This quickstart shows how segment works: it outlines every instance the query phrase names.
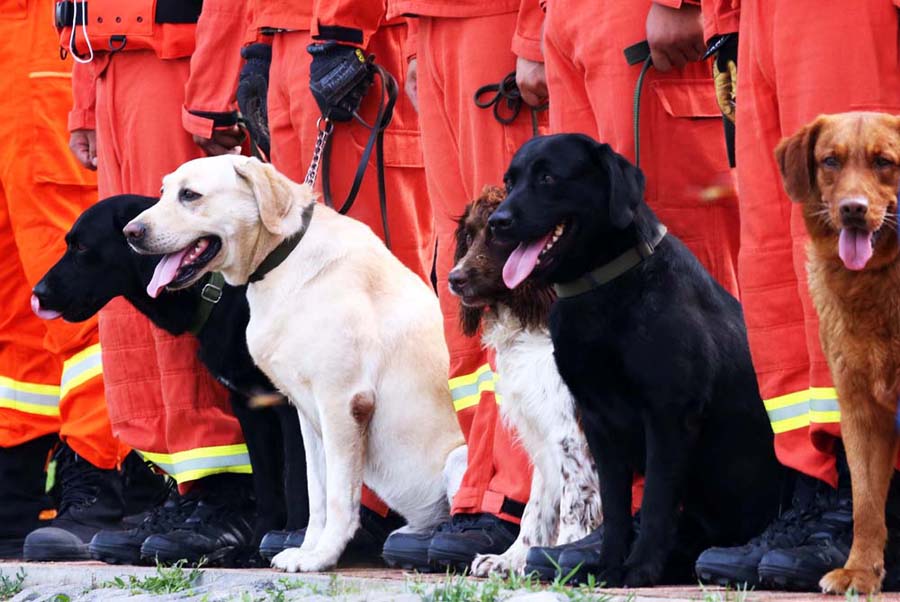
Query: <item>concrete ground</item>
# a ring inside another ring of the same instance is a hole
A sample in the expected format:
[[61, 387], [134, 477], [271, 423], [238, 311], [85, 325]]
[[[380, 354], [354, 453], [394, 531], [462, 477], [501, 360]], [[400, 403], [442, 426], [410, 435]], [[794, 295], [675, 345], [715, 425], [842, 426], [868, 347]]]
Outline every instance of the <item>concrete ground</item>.
[[[289, 600], [368, 602], [584, 602], [591, 600], [602, 602], [670, 602], [674, 600], [688, 600], [702, 602], [754, 602], [769, 601], [788, 602], [811, 601], [834, 602], [842, 597], [762, 591], [730, 591], [719, 588], [681, 587], [662, 587], [630, 590], [536, 587], [533, 583], [417, 574], [387, 569], [343, 569], [328, 573], [293, 575], [262, 569], [202, 569], [193, 573], [188, 569], [165, 569], [113, 566], [92, 562], [53, 563], [47, 564], [0, 562], [0, 598], [20, 602], [56, 602], [126, 600], [133, 602], [148, 600], [173, 600], [197, 602], [283, 602]], [[871, 599], [886, 602], [900, 602], [900, 594], [884, 594]], [[853, 602], [862, 598], [847, 596], [843, 600]]]

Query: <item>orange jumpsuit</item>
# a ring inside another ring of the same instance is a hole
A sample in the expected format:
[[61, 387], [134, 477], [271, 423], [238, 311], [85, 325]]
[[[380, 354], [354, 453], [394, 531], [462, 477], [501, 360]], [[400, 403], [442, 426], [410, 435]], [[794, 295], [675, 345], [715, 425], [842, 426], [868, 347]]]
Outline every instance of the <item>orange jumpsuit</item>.
[[540, 55], [540, 19], [532, 19], [530, 11], [519, 12], [519, 0], [396, 0], [388, 3], [388, 16], [413, 15], [418, 17], [409, 21], [417, 28], [418, 104], [428, 192], [433, 205], [438, 239], [437, 280], [451, 360], [450, 385], [455, 407], [468, 444], [468, 468], [452, 506], [452, 513], [489, 513], [518, 523], [519, 515], [508, 502], [526, 503], [530, 487], [530, 460], [500, 419], [493, 391], [496, 377], [478, 338], [466, 338], [459, 325], [459, 300], [449, 294], [447, 277], [453, 263], [455, 220], [487, 184], [498, 184], [512, 156], [519, 146], [533, 135], [530, 112], [525, 106], [515, 121], [507, 126], [496, 121], [491, 111], [477, 108], [472, 99], [478, 87], [497, 83], [515, 69], [517, 55], [532, 58]]
[[112, 435], [104, 397], [103, 371], [96, 319], [79, 324], [39, 320], [30, 309], [31, 289], [65, 251], [64, 235], [81, 212], [97, 200], [95, 176], [78, 165], [69, 151], [65, 119], [71, 103], [71, 63], [60, 63], [56, 37], [49, 19], [53, 4], [50, 0], [0, 1], [0, 48], [5, 58], [0, 81], [7, 92], [0, 101], [0, 223], [0, 286], [3, 300], [0, 315], [0, 446], [11, 447], [57, 431], [74, 451], [101, 469], [114, 468], [127, 451]]
[[781, 137], [790, 135], [820, 114], [859, 110], [900, 113], [900, 56], [898, 52], [898, 3], [887, 0], [859, 0], [851, 8], [829, 6], [810, 0], [720, 0], [704, 6], [707, 35], [733, 32], [740, 10], [736, 138], [737, 177], [741, 198], [740, 284], [752, 355], [760, 387], [776, 437], [776, 452], [781, 463], [836, 485], [837, 479], [832, 444], [840, 434], [840, 415], [835, 392], [819, 342], [817, 317], [809, 297], [805, 269], [807, 236], [799, 205], [791, 202], [783, 190], [773, 150]]
[[[155, 327], [122, 298], [114, 300], [99, 313], [109, 411], [114, 431], [127, 443], [183, 484], [218, 472], [251, 473], [250, 461], [239, 424], [231, 413], [227, 395], [196, 358], [196, 341], [189, 335], [174, 337]], [[69, 119], [69, 130], [97, 128], [99, 197], [124, 193], [157, 195], [162, 177], [186, 161], [203, 155], [181, 123], [195, 30], [203, 43], [200, 27], [193, 24], [156, 24], [151, 37], [153, 50], [141, 45], [137, 35], [119, 53], [99, 52], [107, 42], [93, 41], [95, 56], [91, 63], [75, 67], [75, 105]], [[104, 6], [108, 23], [120, 10], [129, 15], [142, 14], [141, 23], [152, 21], [147, 2], [91, 2], [92, 20]], [[93, 21], [88, 31], [98, 31]]]

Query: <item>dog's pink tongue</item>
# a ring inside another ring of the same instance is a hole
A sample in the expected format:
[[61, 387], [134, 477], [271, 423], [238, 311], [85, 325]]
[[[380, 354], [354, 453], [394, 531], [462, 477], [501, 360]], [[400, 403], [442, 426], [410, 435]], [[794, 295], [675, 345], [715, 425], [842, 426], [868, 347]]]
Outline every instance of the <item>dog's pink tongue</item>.
[[181, 251], [164, 256], [157, 265], [151, 280], [147, 287], [147, 293], [151, 298], [156, 298], [165, 287], [174, 280], [183, 258], [191, 248], [187, 248]]
[[31, 306], [33, 313], [43, 320], [50, 320], [58, 318], [62, 315], [61, 312], [50, 310], [42, 309], [38, 298], [34, 294], [31, 297]]
[[540, 254], [543, 249], [552, 236], [552, 231], [539, 240], [529, 243], [520, 243], [507, 259], [502, 272], [504, 282], [508, 288], [513, 289], [523, 282], [531, 273], [535, 267]]
[[846, 267], [852, 270], [863, 270], [873, 253], [872, 244], [872, 234], [866, 231], [850, 228], [845, 228], [841, 230], [839, 238], [839, 255]]

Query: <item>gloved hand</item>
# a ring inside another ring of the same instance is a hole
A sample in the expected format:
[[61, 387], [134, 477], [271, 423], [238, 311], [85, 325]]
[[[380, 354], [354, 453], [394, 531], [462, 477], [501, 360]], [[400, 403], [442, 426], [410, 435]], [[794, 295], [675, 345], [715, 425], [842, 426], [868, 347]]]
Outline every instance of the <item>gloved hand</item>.
[[241, 55], [246, 61], [240, 72], [237, 94], [238, 106], [253, 140], [267, 157], [270, 153], [270, 136], [267, 115], [267, 96], [269, 69], [271, 61], [271, 46], [267, 44], [257, 43], [247, 46], [241, 50]]
[[738, 35], [734, 33], [728, 35], [716, 52], [713, 68], [717, 101], [724, 117], [733, 123], [735, 121], [736, 101]]
[[313, 56], [310, 68], [310, 90], [324, 116], [334, 121], [350, 121], [374, 81], [371, 62], [359, 48], [343, 45], [333, 41], [329, 41], [323, 44], [312, 44], [306, 49]]

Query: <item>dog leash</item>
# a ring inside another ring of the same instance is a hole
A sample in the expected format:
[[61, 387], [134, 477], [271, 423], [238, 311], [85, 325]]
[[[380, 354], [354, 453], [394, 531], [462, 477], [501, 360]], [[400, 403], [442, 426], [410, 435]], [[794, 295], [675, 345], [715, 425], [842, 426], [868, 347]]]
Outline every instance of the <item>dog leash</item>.
[[[505, 76], [500, 82], [485, 85], [477, 89], [474, 95], [474, 104], [481, 109], [491, 109], [496, 121], [504, 125], [512, 124], [520, 113], [524, 102], [516, 82], [516, 74], [514, 70]], [[538, 113], [546, 110], [550, 106], [546, 103], [537, 107], [530, 107], [530, 113], [533, 137], [539, 135]], [[482, 98], [491, 93], [487, 99]]]
[[640, 110], [642, 89], [645, 77], [647, 73], [652, 65], [652, 59], [649, 45], [646, 40], [623, 49], [624, 54], [627, 62], [630, 65], [642, 64], [641, 69], [636, 84], [633, 99], [633, 132], [635, 152], [635, 165], [640, 168]]
[[215, 305], [222, 299], [225, 282], [224, 276], [218, 272], [211, 272], [200, 291], [199, 302], [192, 325], [188, 332], [196, 336], [202, 330], [209, 318]]
[[[358, 165], [350, 191], [338, 210], [341, 214], [346, 215], [352, 207], [356, 199], [371, 156], [374, 150], [375, 155], [381, 217], [386, 248], [391, 248], [387, 211], [387, 199], [384, 160], [384, 133], [392, 120], [394, 107], [398, 97], [398, 86], [394, 77], [380, 66], [373, 64], [374, 73], [378, 75], [382, 82], [379, 106], [373, 124], [368, 124], [358, 113], [354, 113], [354, 119], [371, 132]], [[334, 201], [330, 184], [330, 168], [331, 152], [330, 137], [334, 129], [334, 122], [323, 116], [317, 121], [317, 136], [313, 156], [304, 183], [314, 186], [320, 167], [322, 172], [322, 187], [325, 204], [334, 209]]]

